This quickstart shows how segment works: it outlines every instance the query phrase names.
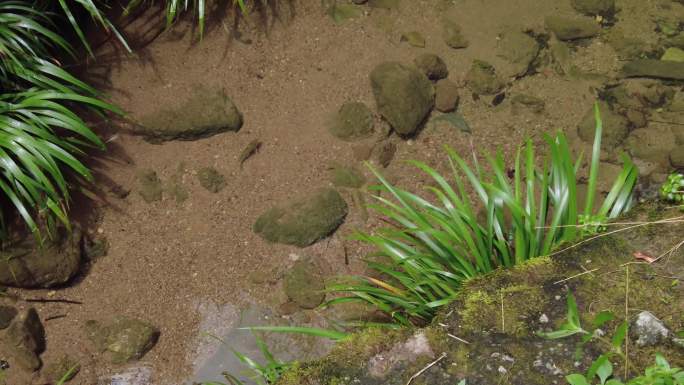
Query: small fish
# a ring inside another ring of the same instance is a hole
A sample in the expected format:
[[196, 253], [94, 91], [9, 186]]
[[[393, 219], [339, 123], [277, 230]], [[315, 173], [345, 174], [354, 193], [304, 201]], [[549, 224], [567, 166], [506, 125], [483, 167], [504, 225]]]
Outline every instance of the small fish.
[[241, 169], [243, 168], [243, 164], [246, 160], [259, 151], [260, 147], [262, 146], [262, 142], [258, 139], [255, 139], [250, 142], [247, 145], [242, 151], [239, 157], [238, 161]]

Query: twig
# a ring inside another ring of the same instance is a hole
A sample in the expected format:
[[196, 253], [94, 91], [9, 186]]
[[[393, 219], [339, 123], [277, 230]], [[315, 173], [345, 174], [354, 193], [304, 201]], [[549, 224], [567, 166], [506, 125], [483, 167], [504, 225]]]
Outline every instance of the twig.
[[442, 360], [447, 356], [447, 352], [445, 352], [441, 354], [441, 356], [434, 361], [430, 363], [422, 369], [410, 377], [410, 378], [406, 384], [406, 385], [410, 385], [413, 380], [421, 375], [430, 368], [435, 365]]
[[598, 270], [599, 270], [599, 268], [595, 268], [595, 269], [588, 270], [574, 275], [561, 280], [557, 281], [553, 283], [554, 285], [562, 283], [581, 276], [587, 274], [592, 273]]
[[458, 341], [466, 344], [470, 344], [469, 342], [465, 340], [450, 333], [447, 333], [447, 336], [454, 339]]
[[50, 316], [46, 318], [45, 317], [45, 322], [51, 321], [52, 320], [59, 319], [67, 317], [67, 315], [65, 314], [57, 314], [59, 315]]
[[25, 299], [25, 302], [40, 303], [63, 303], [70, 304], [81, 305], [84, 303], [82, 302], [73, 300], [63, 299], [44, 299], [37, 298], [33, 299]]
[[505, 324], [504, 305], [504, 300], [503, 291], [500, 291], [501, 305], [501, 309], [502, 327], [502, 333], [505, 332]]
[[[625, 288], [625, 322], [628, 322], [628, 318], [629, 316], [628, 312], [629, 284], [629, 267], [628, 264], [625, 268], [626, 275]], [[627, 378], [628, 374], [629, 360], [629, 353], [628, 349], [629, 345], [629, 333], [625, 333], [625, 359], [624, 378]]]

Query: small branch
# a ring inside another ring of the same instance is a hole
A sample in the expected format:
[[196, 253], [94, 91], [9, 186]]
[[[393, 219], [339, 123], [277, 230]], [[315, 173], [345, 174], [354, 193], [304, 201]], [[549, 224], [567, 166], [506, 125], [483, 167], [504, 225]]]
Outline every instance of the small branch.
[[469, 342], [450, 333], [447, 333], [447, 336], [454, 339], [458, 341], [466, 344], [470, 344]]
[[581, 273], [576, 274], [572, 276], [566, 278], [555, 282], [552, 284], [556, 285], [570, 280], [584, 275], [587, 274], [592, 273], [598, 270], [599, 270], [599, 268], [595, 268], [595, 269], [588, 270]]
[[73, 300], [63, 299], [43, 299], [37, 298], [35, 299], [25, 299], [25, 302], [38, 303], [62, 303], [79, 305], [83, 305], [83, 302]]
[[435, 365], [442, 360], [447, 356], [447, 353], [442, 353], [441, 356], [434, 361], [430, 363], [412, 376], [411, 377], [406, 384], [406, 385], [410, 385], [412, 381], [421, 375], [430, 368]]

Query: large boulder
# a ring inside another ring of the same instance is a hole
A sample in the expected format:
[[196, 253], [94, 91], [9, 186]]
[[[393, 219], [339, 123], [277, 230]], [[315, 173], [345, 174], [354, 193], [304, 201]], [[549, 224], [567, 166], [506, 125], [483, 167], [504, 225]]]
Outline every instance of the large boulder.
[[600, 31], [600, 26], [593, 20], [589, 18], [570, 18], [559, 16], [549, 16], [545, 18], [545, 23], [547, 28], [554, 33], [557, 38], [562, 41], [574, 40], [584, 38], [588, 38], [596, 36]]
[[71, 280], [79, 271], [82, 258], [81, 245], [82, 235], [80, 231], [75, 230], [69, 235], [64, 235], [53, 241], [45, 241], [41, 245], [33, 238], [28, 238], [17, 244], [9, 247], [4, 251], [6, 256], [0, 264], [0, 284], [8, 286], [23, 288], [49, 288], [65, 284]]
[[323, 188], [309, 195], [294, 199], [289, 202], [269, 209], [259, 217], [254, 225], [253, 230], [267, 241], [303, 247], [310, 245], [334, 232], [342, 223], [348, 211], [347, 204], [338, 192], [331, 188]]
[[430, 112], [434, 104], [434, 88], [425, 74], [414, 68], [395, 62], [386, 62], [379, 65], [371, 72], [370, 79], [378, 110], [383, 117], [387, 120], [397, 133], [404, 135], [414, 134]]
[[34, 371], [40, 368], [42, 364], [39, 355], [45, 348], [45, 332], [37, 312], [34, 308], [30, 308], [12, 320], [3, 337], [3, 347], [4, 353], [8, 354], [12, 361], [25, 370]]
[[243, 125], [243, 116], [231, 99], [227, 96], [223, 90], [209, 89], [196, 87], [179, 106], [172, 108], [161, 108], [154, 113], [142, 117], [134, 131], [143, 136], [149, 141], [155, 143], [172, 140], [194, 140], [212, 136], [219, 133], [230, 131], [237, 132]]
[[85, 328], [87, 335], [98, 351], [103, 352], [107, 352], [112, 362], [116, 364], [124, 363], [140, 359], [155, 345], [159, 336], [159, 330], [149, 323], [141, 320], [124, 317], [116, 317], [112, 322], [105, 324], [92, 320], [86, 321]]

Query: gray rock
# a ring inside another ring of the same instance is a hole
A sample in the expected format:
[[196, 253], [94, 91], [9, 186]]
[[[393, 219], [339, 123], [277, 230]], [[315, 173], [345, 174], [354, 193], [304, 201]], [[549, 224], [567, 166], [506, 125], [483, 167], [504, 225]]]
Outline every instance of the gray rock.
[[304, 197], [296, 198], [284, 204], [269, 209], [258, 218], [253, 228], [254, 231], [267, 241], [304, 247], [310, 245], [334, 232], [343, 222], [348, 210], [347, 204], [336, 190], [329, 188], [324, 188]]
[[40, 368], [41, 364], [39, 356], [45, 348], [45, 331], [37, 313], [34, 308], [30, 308], [13, 320], [7, 329], [3, 338], [3, 342], [5, 347], [14, 361], [21, 367], [26, 370], [34, 371]]
[[[629, 133], [629, 124], [626, 118], [621, 115], [614, 112], [606, 102], [599, 102], [599, 110], [603, 125], [602, 146], [603, 149], [612, 149], [623, 142]], [[581, 139], [588, 143], [593, 143], [595, 135], [595, 130], [596, 126], [593, 105], [585, 114], [578, 126], [578, 134]]]
[[684, 62], [655, 60], [653, 59], [639, 59], [626, 63], [621, 70], [624, 77], [644, 77], [664, 79], [684, 80]]
[[53, 241], [44, 241], [43, 245], [38, 245], [32, 237], [26, 239], [20, 243], [9, 247], [4, 251], [6, 256], [10, 256], [0, 265], [0, 284], [8, 286], [24, 288], [48, 288], [65, 284], [71, 280], [79, 271], [82, 259], [81, 247], [82, 233], [75, 229], [71, 235], [64, 235]]
[[563, 41], [594, 37], [600, 32], [600, 27], [593, 19], [585, 18], [570, 18], [558, 16], [547, 16], [545, 20], [546, 27], [554, 33], [559, 40]]
[[311, 309], [315, 308], [323, 302], [325, 298], [325, 288], [323, 278], [318, 268], [308, 260], [299, 260], [294, 265], [285, 275], [284, 286], [285, 292], [289, 299], [300, 307], [306, 309]]
[[434, 54], [427, 53], [419, 56], [414, 60], [416, 67], [421, 71], [431, 80], [437, 80], [442, 79], [447, 77], [449, 73], [447, 67], [446, 63], [438, 56]]
[[150, 203], [162, 200], [163, 188], [161, 181], [154, 170], [144, 169], [138, 172], [136, 176], [139, 186], [138, 192], [145, 202]]
[[197, 176], [199, 180], [201, 186], [207, 190], [213, 193], [217, 193], [223, 189], [226, 185], [225, 177], [221, 174], [213, 167], [205, 167], [198, 170]]
[[441, 112], [450, 112], [456, 110], [459, 102], [459, 88], [457, 84], [447, 79], [442, 79], [435, 84], [435, 108]]
[[404, 135], [414, 134], [427, 116], [434, 105], [434, 89], [428, 78], [415, 68], [409, 67], [396, 62], [385, 62], [375, 67], [370, 76], [371, 84], [379, 112], [387, 120], [397, 133]]
[[137, 360], [143, 357], [156, 343], [159, 336], [159, 330], [147, 322], [141, 320], [124, 317], [116, 317], [112, 322], [104, 325], [97, 321], [91, 320], [86, 322], [85, 327], [88, 337], [94, 345], [98, 351], [108, 353], [112, 363], [119, 364]]
[[655, 345], [666, 340], [670, 334], [670, 332], [661, 321], [651, 313], [647, 311], [642, 311], [633, 322], [629, 332], [633, 334], [637, 346], [643, 347]]
[[243, 126], [243, 116], [236, 106], [223, 90], [214, 90], [197, 87], [188, 95], [186, 100], [179, 107], [172, 109], [163, 108], [156, 112], [140, 119], [140, 126], [134, 129], [136, 133], [144, 136], [149, 141], [155, 143], [171, 140], [194, 140], [215, 135], [219, 133], [231, 131], [236, 132]]
[[464, 36], [459, 25], [455, 22], [451, 20], [445, 20], [443, 23], [443, 37], [446, 44], [450, 47], [455, 49], [466, 48], [469, 46], [469, 42]]
[[342, 140], [351, 141], [362, 139], [371, 136], [373, 132], [373, 115], [369, 108], [364, 103], [358, 102], [348, 102], [343, 104], [333, 119], [332, 123], [329, 126], [329, 130], [332, 135]]
[[482, 95], [489, 95], [498, 93], [503, 88], [504, 84], [497, 75], [494, 67], [489, 63], [479, 60], [474, 60], [470, 69], [466, 75], [466, 79], [467, 85], [474, 93]]
[[539, 45], [535, 39], [527, 34], [517, 30], [512, 30], [503, 33], [498, 41], [497, 48], [497, 55], [505, 59], [512, 67], [513, 76], [518, 77], [525, 75], [529, 71], [532, 64], [537, 57], [540, 50]]
[[591, 16], [597, 15], [606, 16], [612, 16], [615, 12], [615, 0], [572, 0], [572, 5], [574, 9], [581, 13]]

